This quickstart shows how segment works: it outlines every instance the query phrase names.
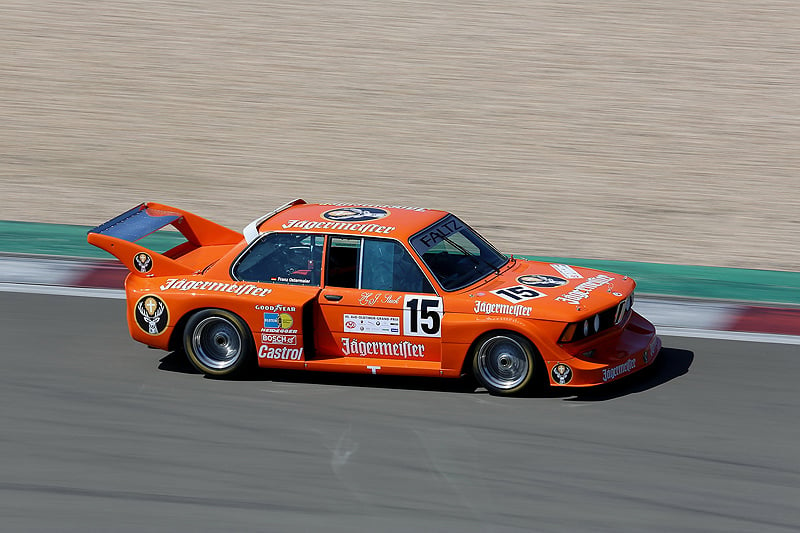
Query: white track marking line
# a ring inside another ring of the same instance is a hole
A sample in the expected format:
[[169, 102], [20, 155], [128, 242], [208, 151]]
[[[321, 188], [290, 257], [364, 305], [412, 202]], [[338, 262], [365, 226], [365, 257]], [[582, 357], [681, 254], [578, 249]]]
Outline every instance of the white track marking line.
[[6, 292], [69, 296], [89, 297], [113, 299], [125, 299], [125, 291], [121, 289], [114, 289], [92, 288], [70, 287], [13, 283], [8, 283], [0, 282], [0, 292]]
[[652, 322], [667, 324], [671, 327], [701, 330], [709, 330], [724, 331], [741, 306], [720, 302], [697, 302], [652, 300], [643, 298], [634, 302], [634, 310]]
[[656, 328], [659, 336], [687, 337], [711, 339], [779, 344], [800, 345], [800, 336], [746, 332], [724, 331], [716, 331], [712, 330], [666, 327], [661, 327], [657, 325]]
[[86, 269], [83, 265], [74, 261], [68, 261], [44, 259], [26, 259], [22, 260], [18, 259], [10, 259], [0, 260], [0, 278], [3, 282], [36, 284], [42, 282], [52, 285], [67, 285]]

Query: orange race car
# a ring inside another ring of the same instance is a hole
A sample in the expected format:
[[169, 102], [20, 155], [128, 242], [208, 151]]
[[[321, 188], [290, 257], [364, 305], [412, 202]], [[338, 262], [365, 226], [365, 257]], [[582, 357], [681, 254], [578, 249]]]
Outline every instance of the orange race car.
[[[446, 212], [406, 206], [335, 204], [310, 204], [298, 199], [250, 223], [241, 234], [185, 211], [157, 203], [144, 203], [89, 231], [88, 242], [118, 257], [131, 271], [125, 282], [128, 325], [133, 338], [149, 346], [169, 350], [183, 349], [194, 366], [208, 376], [225, 377], [240, 374], [254, 360], [262, 367], [379, 374], [455, 377], [471, 374], [492, 394], [516, 394], [531, 386], [588, 386], [610, 382], [651, 365], [662, 347], [653, 325], [632, 309], [635, 282], [626, 276], [578, 267], [516, 259], [502, 254], [456, 216]], [[170, 223], [186, 237], [186, 242], [159, 254], [135, 242]]]

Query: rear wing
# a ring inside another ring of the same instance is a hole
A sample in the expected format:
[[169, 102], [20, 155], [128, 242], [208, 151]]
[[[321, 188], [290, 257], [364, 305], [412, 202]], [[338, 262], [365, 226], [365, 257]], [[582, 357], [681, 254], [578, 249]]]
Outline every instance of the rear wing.
[[[232, 245], [239, 243], [242, 239], [242, 234], [183, 210], [147, 201], [90, 230], [87, 237], [88, 242], [114, 255], [134, 274], [145, 277], [185, 274], [191, 274], [196, 270], [176, 260], [201, 246]], [[168, 225], [172, 225], [185, 237], [186, 241], [162, 253], [155, 252], [135, 242]]]

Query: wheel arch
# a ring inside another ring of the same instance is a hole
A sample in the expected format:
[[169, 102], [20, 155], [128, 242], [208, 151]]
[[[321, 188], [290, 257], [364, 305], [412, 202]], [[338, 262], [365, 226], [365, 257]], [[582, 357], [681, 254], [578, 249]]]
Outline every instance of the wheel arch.
[[192, 316], [200, 312], [208, 310], [220, 310], [234, 315], [244, 323], [247, 327], [247, 331], [255, 349], [255, 340], [249, 323], [238, 313], [228, 308], [213, 306], [203, 306], [190, 309], [184, 312], [175, 324], [168, 343], [168, 347], [169, 351], [178, 351], [183, 349], [183, 338], [186, 326]]
[[474, 375], [473, 366], [473, 361], [476, 355], [476, 351], [479, 345], [486, 340], [494, 336], [512, 334], [520, 337], [529, 344], [536, 368], [531, 381], [526, 388], [528, 395], [534, 390], [533, 394], [540, 394], [548, 389], [550, 385], [549, 372], [540, 348], [537, 345], [537, 341], [523, 330], [505, 327], [497, 327], [485, 331], [478, 335], [469, 346], [462, 364], [461, 375], [467, 376], [475, 382], [479, 382], [478, 377]]
[[534, 355], [539, 363], [544, 367], [544, 359], [535, 341], [526, 332], [514, 328], [502, 327], [495, 327], [497, 328], [488, 329], [476, 336], [470, 344], [466, 352], [466, 354], [462, 363], [461, 372], [462, 375], [472, 375], [472, 360], [476, 347], [482, 342], [488, 338], [495, 335], [501, 335], [511, 333], [521, 336], [530, 343]]

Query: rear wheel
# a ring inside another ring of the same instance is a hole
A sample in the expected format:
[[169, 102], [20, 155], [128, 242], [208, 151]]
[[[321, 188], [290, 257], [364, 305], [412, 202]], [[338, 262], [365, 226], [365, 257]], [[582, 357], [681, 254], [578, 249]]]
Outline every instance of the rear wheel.
[[473, 374], [477, 381], [492, 394], [499, 395], [512, 395], [521, 393], [530, 383], [537, 370], [537, 358], [532, 344], [522, 336], [511, 332], [503, 332], [489, 335], [480, 340], [475, 346], [473, 352]]
[[184, 332], [184, 349], [191, 363], [200, 371], [209, 377], [232, 377], [240, 375], [249, 367], [253, 359], [254, 345], [246, 323], [239, 317], [231, 312], [219, 309], [210, 309], [197, 312], [188, 320]]

